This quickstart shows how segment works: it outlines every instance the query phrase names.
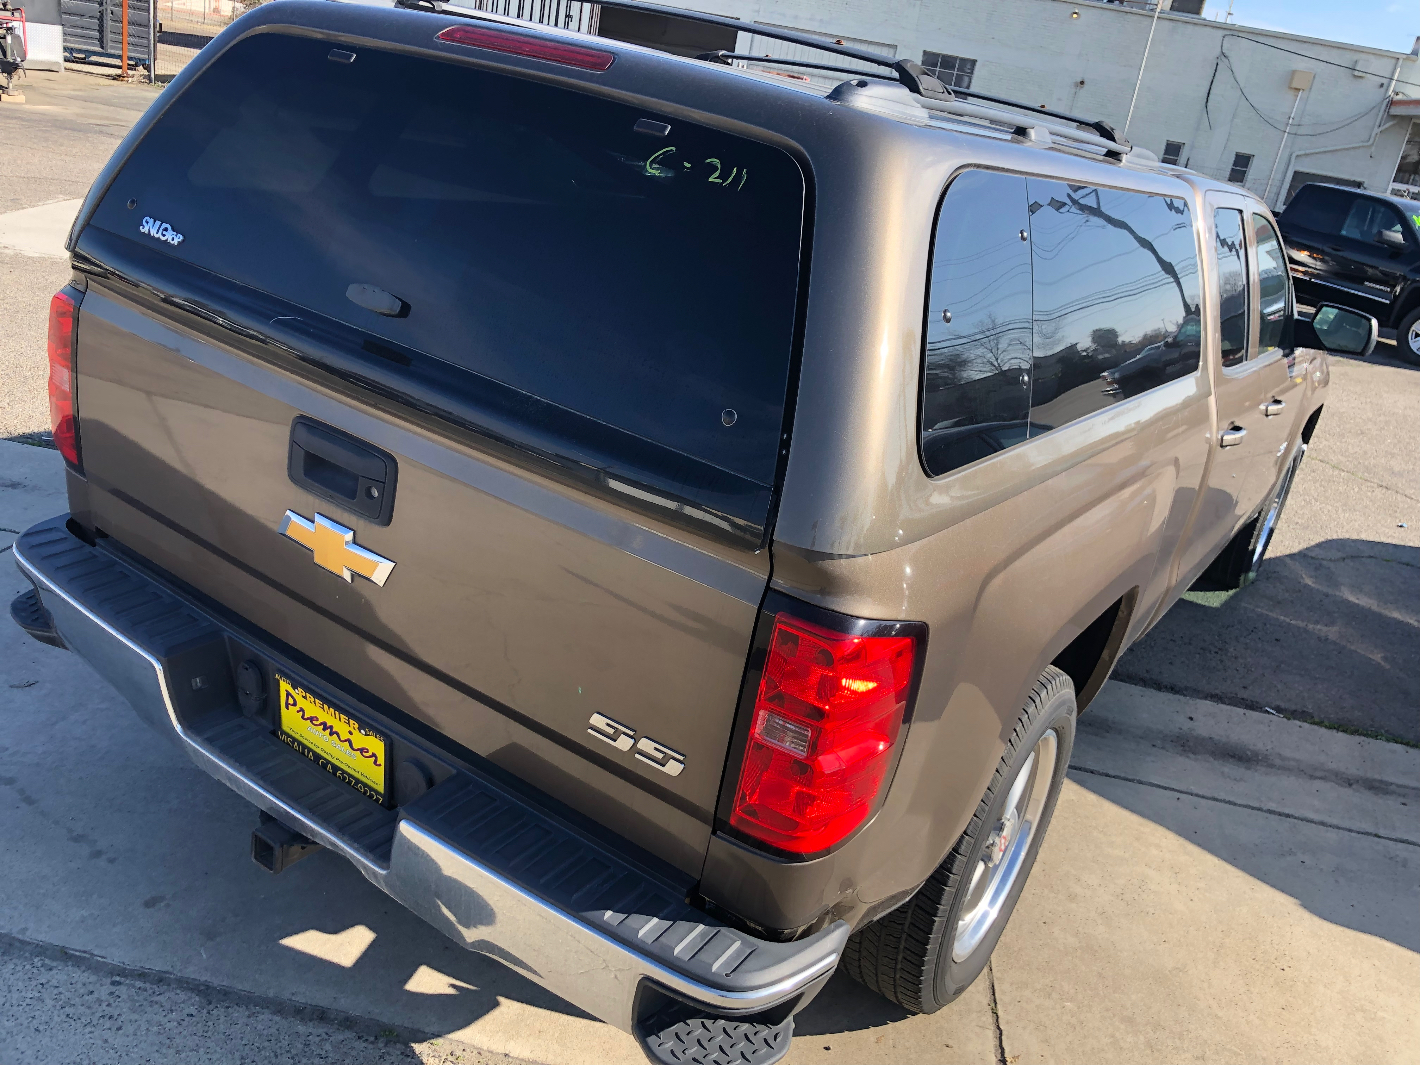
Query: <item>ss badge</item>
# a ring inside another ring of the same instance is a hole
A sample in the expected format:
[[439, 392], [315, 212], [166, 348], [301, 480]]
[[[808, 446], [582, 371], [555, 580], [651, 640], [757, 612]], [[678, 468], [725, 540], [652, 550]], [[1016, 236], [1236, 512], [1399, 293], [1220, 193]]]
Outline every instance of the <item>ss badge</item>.
[[671, 777], [677, 777], [685, 769], [685, 760], [683, 755], [645, 736], [637, 738], [634, 730], [599, 713], [594, 713], [589, 720], [588, 733], [608, 743], [623, 752], [628, 752], [635, 748], [635, 758], [664, 772]]

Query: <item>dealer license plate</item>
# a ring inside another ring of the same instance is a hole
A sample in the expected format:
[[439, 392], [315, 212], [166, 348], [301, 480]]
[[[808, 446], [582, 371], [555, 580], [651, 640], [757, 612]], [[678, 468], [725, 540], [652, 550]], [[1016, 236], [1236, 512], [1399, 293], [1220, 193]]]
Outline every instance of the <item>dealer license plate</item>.
[[384, 735], [363, 725], [305, 690], [284, 676], [276, 674], [280, 703], [278, 733], [280, 739], [345, 783], [374, 801], [384, 804], [386, 793], [388, 743]]

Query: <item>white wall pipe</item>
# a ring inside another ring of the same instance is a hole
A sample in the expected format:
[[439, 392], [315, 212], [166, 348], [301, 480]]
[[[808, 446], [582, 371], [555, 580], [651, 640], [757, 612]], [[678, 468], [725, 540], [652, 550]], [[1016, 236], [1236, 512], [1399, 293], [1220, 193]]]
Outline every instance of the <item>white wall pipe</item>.
[[1385, 96], [1372, 133], [1366, 141], [1349, 144], [1307, 149], [1299, 149], [1293, 152], [1289, 160], [1289, 164], [1284, 176], [1284, 182], [1289, 181], [1297, 166], [1299, 157], [1333, 152], [1373, 148], [1380, 133], [1394, 126], [1394, 120], [1386, 122], [1388, 110], [1386, 105], [1391, 97], [1404, 59], [1397, 59], [1391, 78], [1386, 89]]
[[1302, 95], [1306, 90], [1298, 89], [1277, 150], [1262, 197], [1265, 203], [1269, 202], [1274, 178], [1289, 136]]
[[1165, 0], [1155, 0], [1155, 5], [1145, 49], [1141, 61], [1122, 134], [1127, 137], [1129, 127], [1135, 107], [1157, 22], [1158, 16]]

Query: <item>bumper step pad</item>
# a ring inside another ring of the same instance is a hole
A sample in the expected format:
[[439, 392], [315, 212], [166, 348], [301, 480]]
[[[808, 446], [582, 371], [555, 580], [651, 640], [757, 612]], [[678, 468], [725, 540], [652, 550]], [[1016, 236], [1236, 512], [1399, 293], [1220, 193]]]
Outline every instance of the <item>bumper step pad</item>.
[[769, 1065], [780, 1060], [788, 1051], [794, 1027], [793, 1017], [788, 1017], [776, 1024], [708, 1017], [688, 1006], [675, 1006], [655, 1016], [637, 1032], [644, 1050], [653, 1061], [667, 1065]]
[[38, 642], [63, 649], [65, 645], [62, 639], [54, 628], [52, 619], [43, 606], [36, 590], [31, 588], [12, 599], [10, 607], [11, 618], [19, 627]]
[[294, 752], [256, 722], [234, 715], [214, 715], [195, 726], [192, 731], [229, 762], [239, 766], [265, 789], [340, 838], [374, 865], [386, 866], [389, 862], [397, 817], [395, 811], [378, 806]]

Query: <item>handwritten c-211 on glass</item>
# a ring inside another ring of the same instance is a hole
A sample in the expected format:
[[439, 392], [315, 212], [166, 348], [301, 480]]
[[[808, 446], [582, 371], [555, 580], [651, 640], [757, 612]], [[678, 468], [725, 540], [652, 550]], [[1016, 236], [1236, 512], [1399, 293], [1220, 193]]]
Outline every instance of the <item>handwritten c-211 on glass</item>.
[[[742, 190], [748, 176], [748, 168], [742, 170], [736, 166], [731, 167], [728, 176], [722, 176], [725, 166], [718, 158], [711, 157], [704, 160], [703, 165], [713, 167], [713, 172], [706, 176], [707, 182], [733, 188], [737, 191]], [[670, 157], [678, 150], [674, 147], [665, 147], [649, 157], [644, 167], [644, 174], [653, 177], [669, 177], [676, 173], [674, 162]], [[693, 170], [695, 165], [687, 161], [680, 161], [683, 170]]]

